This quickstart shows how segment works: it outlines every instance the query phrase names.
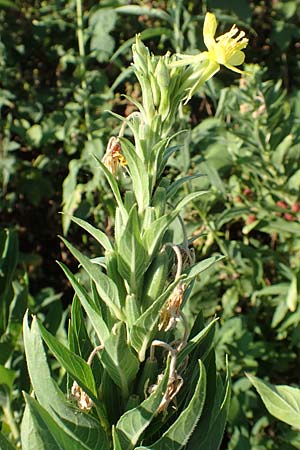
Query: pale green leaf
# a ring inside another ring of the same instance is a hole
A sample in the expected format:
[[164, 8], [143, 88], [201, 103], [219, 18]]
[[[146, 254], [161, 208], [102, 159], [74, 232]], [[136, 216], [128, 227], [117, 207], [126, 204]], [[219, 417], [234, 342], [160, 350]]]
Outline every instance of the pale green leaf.
[[137, 407], [130, 410], [123, 414], [117, 423], [116, 430], [122, 450], [131, 450], [138, 442], [141, 435], [151, 422], [154, 417], [163, 397], [167, 384], [169, 372], [168, 367], [165, 371], [163, 379], [160, 382], [156, 390]]
[[77, 439], [91, 448], [98, 448], [102, 442], [106, 442], [107, 438], [102, 428], [97, 420], [79, 411], [66, 400], [66, 396], [62, 393], [52, 378], [48, 366], [45, 352], [38, 325], [35, 318], [32, 322], [31, 329], [29, 329], [28, 322], [28, 314], [26, 313], [24, 317], [23, 325], [24, 341], [27, 365], [30, 378], [36, 397], [38, 401], [60, 425], [67, 432], [72, 435], [76, 435]]
[[285, 385], [273, 385], [247, 373], [247, 376], [258, 392], [267, 409], [274, 417], [300, 430], [300, 389]]
[[67, 371], [78, 383], [87, 393], [93, 397], [93, 400], [96, 400], [97, 396], [95, 382], [92, 371], [91, 367], [80, 357], [74, 353], [70, 351], [67, 347], [62, 344], [44, 328], [42, 324], [38, 322], [42, 337], [51, 351], [55, 356], [60, 363]]
[[79, 218], [72, 216], [71, 215], [70, 219], [90, 234], [105, 250], [112, 250], [113, 248], [111, 243], [108, 238], [106, 234], [99, 229], [98, 229], [87, 222]]
[[118, 319], [123, 320], [123, 315], [121, 311], [117, 286], [115, 284], [108, 276], [104, 274], [99, 266], [93, 263], [84, 255], [80, 252], [67, 241], [63, 237], [62, 239], [66, 246], [74, 256], [80, 263], [94, 282], [101, 298], [115, 315]]
[[164, 304], [168, 299], [171, 294], [180, 281], [184, 280], [184, 275], [180, 277], [170, 285], [150, 307], [143, 313], [132, 327], [132, 331], [130, 337], [131, 343], [134, 348], [139, 354], [139, 360], [142, 361], [145, 359], [145, 354], [149, 343], [154, 336], [156, 332], [159, 319], [159, 314]]
[[118, 184], [115, 178], [102, 162], [94, 155], [95, 159], [99, 163], [100, 167], [104, 173], [111, 188], [116, 200], [121, 213], [122, 219], [124, 223], [126, 223], [128, 215], [123, 203], [121, 195], [119, 189]]
[[131, 384], [135, 377], [139, 369], [139, 363], [137, 358], [128, 346], [126, 338], [126, 332], [124, 323], [119, 322], [114, 327], [113, 331], [105, 342], [103, 351], [99, 355], [103, 365], [114, 382], [120, 388], [124, 399], [128, 397]]
[[[14, 447], [2, 433], [0, 430], [0, 449], [3, 450], [16, 450], [16, 447]], [[32, 450], [37, 450], [37, 448], [32, 448]], [[39, 450], [43, 450], [42, 448]], [[24, 450], [26, 450], [25, 447]]]
[[126, 226], [117, 243], [118, 253], [118, 268], [121, 276], [127, 280], [133, 293], [137, 292], [139, 281], [144, 275], [146, 268], [146, 252], [140, 235], [139, 224], [139, 219], [136, 205], [134, 205], [129, 214]]
[[150, 226], [145, 230], [143, 234], [143, 238], [144, 244], [148, 254], [150, 260], [152, 260], [153, 255], [158, 251], [160, 245], [165, 232], [169, 224], [175, 219], [179, 212], [175, 211], [163, 216], [159, 218], [152, 222]]
[[[21, 438], [22, 450], [57, 450], [60, 448], [49, 430], [45, 427], [45, 423], [40, 419], [39, 415], [35, 414], [32, 410], [27, 402], [26, 403], [24, 413], [22, 418], [21, 429]], [[0, 444], [0, 449], [5, 450], [5, 446], [3, 449]]]
[[122, 151], [127, 161], [128, 166], [131, 176], [133, 189], [138, 205], [139, 212], [142, 212], [149, 205], [150, 199], [149, 177], [144, 163], [138, 156], [134, 147], [132, 143], [125, 138], [121, 138]]
[[183, 410], [175, 421], [161, 437], [158, 441], [151, 445], [151, 450], [178, 450], [183, 449], [193, 432], [201, 415], [205, 401], [206, 393], [206, 372], [203, 364], [199, 359], [199, 378], [193, 395], [187, 407]]
[[224, 387], [219, 378], [219, 380], [216, 385], [216, 392], [213, 405], [207, 403], [205, 404], [203, 414], [185, 450], [204, 450], [217, 450], [220, 448], [222, 441], [229, 410], [231, 390], [229, 370], [227, 368], [227, 374]]
[[286, 303], [290, 311], [294, 312], [296, 309], [297, 304], [298, 300], [298, 293], [297, 278], [294, 274], [287, 293]]
[[176, 210], [179, 212], [189, 203], [193, 201], [195, 201], [202, 196], [202, 195], [207, 194], [208, 191], [201, 191], [199, 192], [193, 192], [187, 195], [181, 200], [180, 200], [176, 206]]
[[[28, 406], [33, 419], [32, 421], [40, 434], [44, 445], [45, 441], [48, 445], [48, 438], [49, 440], [49, 445], [52, 450], [63, 450], [68, 449], [75, 448], [79, 450], [92, 450], [92, 448], [82, 443], [73, 436], [69, 435], [53, 418], [35, 399], [30, 397], [27, 393], [24, 393], [25, 399]], [[110, 448], [108, 446], [104, 447], [103, 445], [99, 449], [107, 450]], [[48, 448], [48, 446], [44, 448]]]
[[197, 277], [199, 275], [204, 271], [211, 267], [214, 264], [224, 259], [224, 256], [215, 256], [207, 258], [206, 259], [197, 263], [188, 270], [186, 281], [190, 281]]
[[168, 199], [175, 195], [178, 189], [185, 183], [197, 178], [204, 176], [203, 174], [196, 174], [194, 175], [188, 175], [180, 178], [173, 182], [167, 189], [167, 197]]
[[58, 263], [63, 270], [71, 284], [81, 304], [86, 312], [89, 319], [102, 345], [109, 335], [109, 331], [101, 315], [101, 311], [93, 301], [84, 288], [83, 288], [70, 271], [64, 264]]
[[147, 6], [131, 5], [127, 5], [125, 6], [121, 6], [114, 9], [118, 13], [128, 15], [136, 15], [141, 16], [146, 15], [150, 17], [154, 17], [169, 22], [172, 26], [173, 24], [173, 20], [169, 14], [163, 10], [156, 7], [157, 8], [152, 8]]
[[[189, 340], [187, 344], [180, 352], [177, 358], [178, 364], [180, 365], [186, 358], [195, 348], [200, 346], [201, 343], [205, 342], [205, 339], [212, 334], [213, 337], [214, 335], [216, 323], [218, 320], [218, 318], [216, 318], [213, 320], [204, 328], [191, 339]], [[207, 351], [209, 349], [208, 345], [207, 347]]]

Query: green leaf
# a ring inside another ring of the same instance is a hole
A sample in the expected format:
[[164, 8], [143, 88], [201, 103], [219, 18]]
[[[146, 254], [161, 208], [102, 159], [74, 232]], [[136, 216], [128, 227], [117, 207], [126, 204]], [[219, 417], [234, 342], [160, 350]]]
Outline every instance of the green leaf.
[[165, 232], [169, 224], [175, 219], [179, 212], [175, 211], [163, 216], [159, 218], [152, 222], [150, 226], [144, 231], [142, 238], [150, 261], [152, 260], [154, 254], [158, 251]]
[[117, 16], [114, 9], [110, 8], [101, 8], [90, 14], [89, 21], [89, 29], [91, 34], [90, 45], [91, 51], [96, 51], [96, 57], [99, 62], [103, 62], [108, 60], [113, 51], [114, 47], [114, 39], [108, 34], [113, 30]]
[[105, 233], [93, 226], [87, 222], [79, 218], [72, 216], [71, 215], [70, 219], [90, 234], [104, 249], [109, 251], [113, 249], [112, 245]]
[[35, 124], [29, 128], [26, 132], [26, 135], [28, 139], [30, 144], [38, 148], [41, 143], [43, 136], [43, 132], [42, 128], [39, 124]]
[[147, 348], [149, 343], [153, 338], [156, 332], [159, 319], [159, 315], [160, 311], [164, 304], [168, 299], [171, 294], [180, 281], [184, 280], [184, 275], [173, 282], [147, 310], [143, 313], [132, 327], [132, 331], [130, 337], [131, 343], [133, 347], [138, 353], [140, 361], [144, 361]]
[[241, 217], [242, 215], [250, 213], [250, 209], [246, 207], [233, 207], [231, 208], [226, 210], [218, 216], [218, 217], [216, 221], [216, 229], [220, 229], [223, 225], [231, 221]]
[[125, 6], [121, 6], [114, 9], [117, 13], [129, 15], [139, 15], [137, 16], [143, 15], [141, 16], [146, 15], [150, 17], [154, 17], [160, 19], [160, 20], [164, 20], [169, 23], [173, 26], [173, 20], [170, 15], [163, 10], [158, 8], [153, 8], [146, 6], [131, 5], [127, 5]]
[[63, 270], [71, 284], [81, 304], [85, 310], [90, 321], [99, 339], [101, 344], [104, 344], [105, 339], [107, 339], [109, 335], [109, 331], [101, 315], [101, 311], [96, 305], [83, 287], [79, 283], [74, 276], [66, 266], [62, 263], [58, 263]]
[[271, 414], [278, 419], [298, 429], [300, 428], [300, 389], [284, 385], [280, 385], [276, 386], [262, 380], [250, 374], [246, 374], [249, 379], [256, 389], [270, 414]]
[[[75, 436], [83, 444], [92, 449], [95, 448], [103, 442], [107, 442], [106, 434], [103, 430], [99, 422], [92, 417], [80, 412], [69, 403], [54, 381], [51, 377], [44, 348], [39, 329], [36, 319], [33, 319], [31, 329], [29, 329], [28, 322], [28, 313], [26, 313], [23, 322], [24, 344], [29, 375], [34, 391], [36, 397], [38, 401], [60, 425], [67, 433]], [[101, 418], [105, 423], [105, 415]]]
[[[21, 425], [21, 438], [22, 450], [59, 450], [61, 447], [57, 443], [54, 438], [52, 434], [46, 426], [43, 420], [41, 420], [40, 416], [33, 411], [29, 403], [25, 400], [28, 398], [28, 394], [24, 393], [25, 403], [26, 403]], [[62, 434], [65, 431], [61, 430]], [[30, 400], [34, 401], [33, 399]]]
[[133, 293], [136, 293], [139, 285], [139, 281], [144, 275], [146, 268], [146, 252], [140, 235], [139, 220], [137, 208], [135, 204], [130, 211], [125, 229], [117, 241], [118, 257], [118, 268], [121, 276], [127, 280]]
[[[180, 352], [177, 358], [178, 365], [180, 365], [186, 358], [194, 349], [199, 347], [204, 341], [205, 343], [205, 339], [212, 334], [214, 336], [216, 322], [218, 321], [218, 318], [216, 318], [210, 322], [207, 326], [198, 333], [191, 339], [189, 340], [187, 344]], [[209, 350], [208, 346], [207, 345], [207, 350]]]
[[182, 185], [183, 184], [192, 180], [206, 175], [200, 174], [196, 174], [194, 175], [189, 175], [178, 179], [171, 184], [167, 189], [167, 197], [168, 199], [175, 195], [177, 191]]
[[[26, 403], [29, 407], [30, 412], [33, 418], [33, 422], [38, 431], [42, 436], [42, 440], [43, 444], [49, 440], [50, 448], [55, 449], [62, 449], [60, 450], [75, 448], [79, 450], [84, 450], [88, 449], [92, 450], [92, 448], [80, 443], [76, 438], [71, 436], [63, 430], [55, 420], [51, 416], [36, 400], [32, 398], [26, 393], [24, 393]], [[110, 448], [107, 446], [103, 446], [103, 442], [101, 446], [97, 447], [100, 449], [107, 450]]]
[[191, 281], [204, 271], [211, 267], [214, 264], [224, 259], [224, 256], [213, 256], [197, 263], [188, 270], [186, 281]]
[[100, 267], [92, 262], [85, 256], [74, 247], [65, 239], [61, 238], [67, 247], [74, 256], [80, 263], [94, 282], [101, 298], [107, 305], [114, 314], [119, 320], [124, 320], [124, 318], [120, 306], [118, 291], [117, 287], [113, 281], [106, 275], [102, 272]]
[[[2, 433], [0, 430], [0, 449], [3, 450], [16, 450], [16, 447], [14, 447]], [[32, 450], [38, 450], [33, 448], [32, 448]], [[24, 450], [26, 450], [25, 447]]]
[[113, 331], [105, 342], [104, 345], [104, 349], [101, 353], [100, 358], [103, 365], [116, 385], [120, 387], [124, 399], [128, 398], [131, 384], [135, 377], [139, 369], [139, 361], [128, 346], [125, 327], [124, 323], [117, 323], [115, 326]]
[[213, 405], [210, 403], [205, 403], [203, 414], [195, 429], [191, 439], [188, 443], [186, 450], [193, 450], [197, 447], [197, 450], [218, 450], [221, 444], [229, 410], [230, 402], [231, 388], [229, 371], [227, 368], [227, 374], [224, 387], [220, 379], [217, 381], [216, 388], [216, 392]]
[[208, 193], [208, 191], [202, 191], [200, 192], [193, 192], [187, 195], [180, 201], [178, 203], [176, 206], [176, 211], [180, 212], [187, 204], [193, 201], [195, 201], [200, 197], [203, 195]]
[[0, 336], [6, 328], [8, 319], [8, 312], [9, 306], [11, 299], [11, 284], [14, 277], [16, 267], [18, 258], [18, 237], [15, 230], [4, 229], [6, 230], [0, 230]]
[[202, 412], [205, 401], [206, 391], [206, 372], [203, 364], [199, 359], [199, 379], [194, 394], [187, 407], [181, 412], [179, 416], [158, 441], [151, 445], [151, 450], [180, 450], [185, 446], [193, 432]]
[[116, 431], [116, 429], [114, 425], [112, 428], [113, 447], [113, 450], [123, 450], [120, 443], [118, 435]]
[[209, 180], [212, 186], [213, 186], [220, 192], [225, 196], [227, 195], [225, 185], [221, 179], [217, 170], [211, 163], [207, 162], [203, 162], [202, 164], [204, 172], [207, 174]]
[[115, 178], [102, 162], [94, 155], [95, 159], [96, 159], [105, 175], [114, 195], [120, 210], [123, 222], [126, 223], [128, 216], [127, 212], [124, 206], [121, 196], [117, 182]]
[[290, 311], [293, 312], [297, 309], [296, 308], [298, 301], [298, 289], [297, 276], [293, 275], [293, 277], [287, 293], [286, 303]]
[[0, 0], [0, 7], [4, 7], [11, 8], [17, 10], [21, 9], [16, 5], [14, 1], [6, 0]]
[[42, 324], [38, 320], [38, 325], [41, 332], [42, 337], [51, 351], [66, 370], [80, 385], [88, 394], [93, 396], [93, 400], [97, 398], [97, 393], [94, 379], [92, 371], [90, 366], [80, 357], [74, 353], [70, 351], [67, 347], [62, 344], [44, 328]]
[[151, 422], [154, 417], [163, 397], [168, 381], [169, 370], [166, 368], [163, 378], [154, 392], [137, 407], [130, 410], [121, 416], [116, 426], [116, 432], [118, 436], [121, 450], [130, 450], [134, 448], [142, 434]]
[[69, 164], [69, 173], [65, 179], [63, 183], [62, 189], [63, 209], [62, 223], [63, 227], [63, 234], [66, 235], [68, 231], [70, 224], [71, 220], [71, 216], [80, 204], [82, 196], [83, 191], [83, 187], [81, 184], [77, 184], [77, 176], [79, 171], [82, 166], [82, 160], [72, 159]]
[[8, 315], [6, 328], [5, 333], [1, 336], [0, 341], [0, 363], [4, 364], [8, 359], [14, 350], [18, 343], [22, 329], [22, 320], [27, 307], [28, 297], [28, 286], [27, 277], [25, 274], [22, 281], [21, 279], [22, 284], [18, 281], [13, 281], [11, 286], [12, 288], [13, 297], [10, 300], [10, 304], [6, 305], [8, 306], [7, 315]]
[[139, 158], [133, 145], [131, 142], [124, 138], [121, 138], [122, 151], [127, 161], [128, 166], [131, 176], [133, 189], [138, 205], [139, 212], [144, 211], [147, 206], [149, 206], [150, 199], [149, 190], [150, 192], [149, 183], [149, 177], [144, 162]]

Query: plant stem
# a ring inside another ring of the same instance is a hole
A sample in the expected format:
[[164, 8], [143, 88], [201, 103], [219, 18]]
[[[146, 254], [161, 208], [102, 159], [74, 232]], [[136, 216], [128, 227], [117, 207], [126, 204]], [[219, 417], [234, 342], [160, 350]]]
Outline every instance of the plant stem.
[[91, 129], [91, 122], [90, 118], [88, 100], [87, 93], [86, 70], [86, 59], [84, 41], [83, 13], [82, 10], [82, 0], [76, 0], [76, 5], [77, 27], [77, 31], [78, 47], [80, 59], [80, 69], [81, 83], [81, 87], [85, 94], [83, 103], [84, 109], [84, 116], [86, 128], [87, 136], [87, 140], [92, 140]]
[[8, 400], [7, 403], [4, 407], [3, 405], [3, 412], [7, 423], [11, 430], [14, 440], [18, 443], [20, 440], [20, 433], [19, 428], [16, 422], [12, 411], [10, 402]]

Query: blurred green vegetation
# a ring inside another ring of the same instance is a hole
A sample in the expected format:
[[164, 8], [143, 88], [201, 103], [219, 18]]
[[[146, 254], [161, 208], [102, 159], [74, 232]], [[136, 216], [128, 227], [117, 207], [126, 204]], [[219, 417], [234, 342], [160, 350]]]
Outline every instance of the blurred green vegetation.
[[[218, 365], [225, 369], [224, 354], [228, 353], [233, 379], [233, 394], [230, 418], [223, 445], [227, 450], [300, 449], [299, 433], [273, 418], [266, 410], [244, 374], [247, 370], [275, 384], [299, 384], [300, 194], [300, 106], [300, 1], [194, 0], [136, 1], [86, 1], [82, 12], [75, 0], [0, 0], [0, 216], [1, 220], [0, 305], [0, 381], [3, 418], [2, 433], [17, 441], [17, 430], [22, 414], [21, 389], [28, 391], [29, 385], [23, 358], [23, 347], [20, 335], [22, 317], [26, 308], [40, 316], [49, 330], [65, 339], [65, 325], [72, 297], [71, 289], [54, 262], [57, 258], [76, 271], [78, 267], [56, 236], [63, 233], [79, 248], [90, 246], [90, 253], [100, 255], [86, 234], [71, 224], [67, 214], [74, 214], [95, 224], [110, 236], [114, 201], [91, 154], [103, 155], [109, 137], [117, 133], [119, 123], [106, 110], [128, 115], [134, 108], [121, 92], [139, 98], [140, 93], [130, 67], [132, 37], [140, 32], [150, 48], [161, 54], [167, 51], [192, 53], [204, 47], [201, 32], [205, 11], [210, 10], [217, 15], [221, 33], [235, 23], [251, 37], [245, 58], [253, 76], [240, 79], [234, 73], [224, 72], [208, 83], [191, 103], [183, 108], [178, 120], [187, 133], [177, 138], [182, 150], [175, 154], [168, 169], [171, 178], [198, 172], [207, 175], [193, 181], [176, 195], [183, 196], [200, 186], [208, 188], [209, 193], [185, 212], [198, 259], [222, 252], [227, 257], [194, 285], [192, 306], [186, 315], [194, 315], [202, 308], [207, 318], [217, 314], [220, 318], [217, 339]], [[60, 384], [66, 381], [53, 361], [53, 370]]]

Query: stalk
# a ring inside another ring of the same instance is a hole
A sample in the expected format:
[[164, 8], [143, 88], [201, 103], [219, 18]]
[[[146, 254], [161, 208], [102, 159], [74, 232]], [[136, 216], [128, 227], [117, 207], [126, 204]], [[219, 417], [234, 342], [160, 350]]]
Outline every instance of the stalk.
[[92, 140], [91, 127], [91, 122], [89, 110], [89, 106], [87, 98], [88, 88], [86, 80], [86, 58], [84, 40], [83, 12], [82, 9], [82, 0], [76, 0], [76, 7], [77, 29], [77, 33], [78, 47], [80, 59], [80, 66], [81, 86], [82, 90], [85, 94], [84, 103], [83, 101], [84, 111], [84, 116], [87, 133], [87, 138], [89, 141]]

